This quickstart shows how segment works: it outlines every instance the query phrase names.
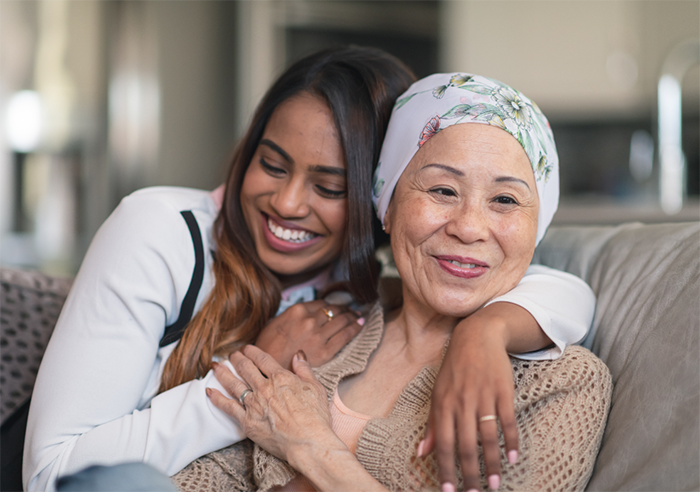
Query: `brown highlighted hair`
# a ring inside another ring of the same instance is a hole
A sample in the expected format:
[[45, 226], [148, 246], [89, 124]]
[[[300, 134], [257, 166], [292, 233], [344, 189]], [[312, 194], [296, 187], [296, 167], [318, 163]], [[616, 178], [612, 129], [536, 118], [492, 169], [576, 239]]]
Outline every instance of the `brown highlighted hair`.
[[372, 228], [371, 182], [394, 101], [416, 79], [411, 71], [395, 57], [375, 48], [348, 47], [319, 52], [296, 62], [285, 71], [270, 88], [257, 109], [247, 133], [236, 150], [226, 183], [223, 204], [214, 226], [217, 249], [214, 260], [215, 285], [201, 310], [193, 317], [177, 346], [166, 363], [160, 386], [160, 392], [206, 374], [210, 368], [213, 355], [227, 355], [244, 344], [254, 342], [261, 330], [276, 313], [280, 300], [280, 284], [276, 277], [260, 260], [244, 218], [240, 201], [240, 193], [244, 176], [270, 117], [281, 103], [300, 93], [308, 93], [325, 101], [332, 112], [345, 158], [348, 187], [348, 208], [345, 243], [340, 257], [349, 274], [349, 290], [359, 302], [370, 302], [376, 299], [377, 277]]

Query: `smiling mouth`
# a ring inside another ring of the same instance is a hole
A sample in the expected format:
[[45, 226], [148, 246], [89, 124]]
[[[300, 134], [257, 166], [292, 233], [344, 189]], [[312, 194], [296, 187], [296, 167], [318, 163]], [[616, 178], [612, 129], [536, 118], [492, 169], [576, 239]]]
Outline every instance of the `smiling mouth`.
[[293, 229], [285, 228], [275, 223], [272, 219], [268, 217], [266, 222], [269, 230], [273, 235], [279, 239], [290, 242], [299, 244], [307, 242], [319, 236], [319, 235], [313, 233], [305, 230]]
[[459, 268], [468, 269], [472, 269], [478, 267], [476, 266], [481, 266], [474, 263], [461, 263], [455, 260], [448, 260], [448, 262], [458, 267]]

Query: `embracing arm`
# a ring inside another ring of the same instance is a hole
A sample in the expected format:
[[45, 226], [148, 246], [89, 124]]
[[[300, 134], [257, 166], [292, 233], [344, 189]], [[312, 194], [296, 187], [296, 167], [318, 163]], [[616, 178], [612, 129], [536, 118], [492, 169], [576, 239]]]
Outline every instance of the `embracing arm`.
[[234, 442], [241, 437], [237, 425], [211, 404], [205, 395], [204, 386], [215, 383], [215, 378], [187, 383], [151, 399], [157, 391], [160, 367], [168, 352], [158, 346], [165, 326], [177, 319], [181, 302], [190, 281], [194, 264], [194, 252], [187, 226], [177, 210], [158, 197], [158, 191], [145, 191], [126, 198], [98, 232], [83, 263], [53, 334], [40, 368], [33, 395], [26, 436], [23, 473], [26, 490], [51, 490], [57, 477], [96, 463], [107, 464], [123, 461], [144, 461], [169, 474], [175, 472], [200, 455]]
[[508, 352], [521, 359], [554, 359], [560, 356], [566, 346], [584, 338], [593, 317], [596, 300], [587, 284], [575, 276], [535, 264], [530, 267], [519, 285], [461, 322], [455, 329], [434, 388], [428, 429], [421, 451], [423, 455], [435, 448], [441, 483], [455, 484], [455, 441], [459, 443], [458, 451], [466, 489], [479, 487], [479, 473], [477, 449], [477, 434], [481, 435], [486, 471], [492, 488], [497, 488], [500, 481], [500, 453], [495, 419], [478, 423], [478, 418], [495, 415], [504, 434], [507, 456], [512, 463], [518, 460], [518, 435], [513, 404], [513, 377]]

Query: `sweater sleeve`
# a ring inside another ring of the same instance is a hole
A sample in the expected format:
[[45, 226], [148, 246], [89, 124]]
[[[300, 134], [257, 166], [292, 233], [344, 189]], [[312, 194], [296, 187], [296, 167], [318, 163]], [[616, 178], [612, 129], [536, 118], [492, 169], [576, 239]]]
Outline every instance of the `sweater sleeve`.
[[53, 490], [56, 478], [94, 464], [111, 464], [128, 461], [143, 461], [171, 475], [199, 456], [241, 439], [241, 431], [235, 422], [213, 406], [205, 394], [204, 387], [218, 384], [211, 373], [204, 379], [186, 383], [152, 398], [158, 385], [163, 361], [169, 354], [168, 348], [158, 349], [165, 326], [176, 319], [191, 278], [194, 265], [194, 250], [190, 234], [182, 217], [172, 205], [148, 194], [138, 193], [125, 198], [97, 233], [80, 269], [42, 361], [32, 398], [25, 444], [23, 472], [25, 490]]
[[536, 320], [545, 334], [549, 337], [553, 344], [552, 346], [538, 351], [521, 354], [509, 354], [515, 357], [526, 360], [543, 360], [559, 358], [566, 346], [577, 343], [584, 339], [592, 323], [596, 299], [590, 287], [581, 279], [571, 274], [540, 265], [530, 265], [525, 276], [517, 286], [508, 293], [492, 300], [488, 304], [496, 302], [509, 302], [520, 306], [529, 312]]

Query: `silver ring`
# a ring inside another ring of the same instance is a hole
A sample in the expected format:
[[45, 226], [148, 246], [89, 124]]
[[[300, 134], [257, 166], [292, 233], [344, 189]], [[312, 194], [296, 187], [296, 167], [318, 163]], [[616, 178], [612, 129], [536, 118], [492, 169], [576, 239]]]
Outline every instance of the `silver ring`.
[[495, 415], [487, 415], [482, 417], [481, 417], [478, 419], [480, 423], [487, 422], [485, 421], [497, 420], [497, 416]]
[[241, 394], [238, 399], [241, 405], [245, 408], [245, 404], [244, 401], [246, 397], [247, 396], [251, 393], [253, 393], [253, 391], [249, 389], [245, 389]]

